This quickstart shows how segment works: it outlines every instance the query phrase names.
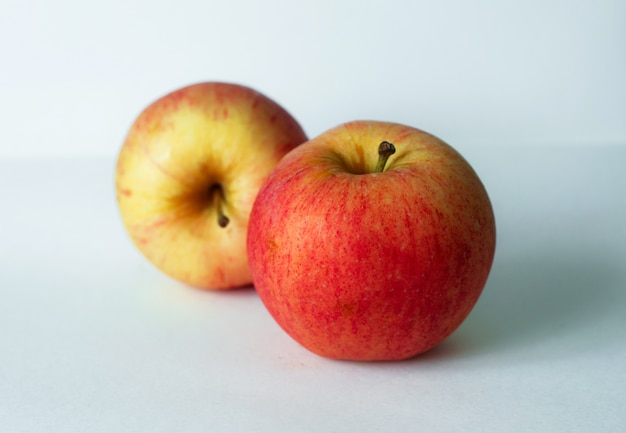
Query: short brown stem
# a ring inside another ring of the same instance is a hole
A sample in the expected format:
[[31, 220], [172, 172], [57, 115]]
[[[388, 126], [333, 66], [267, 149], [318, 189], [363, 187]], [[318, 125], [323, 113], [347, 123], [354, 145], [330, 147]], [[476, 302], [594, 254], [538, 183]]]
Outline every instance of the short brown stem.
[[374, 172], [378, 173], [383, 172], [387, 161], [390, 156], [394, 154], [396, 150], [394, 145], [392, 143], [385, 141], [380, 143], [378, 150], [379, 158], [376, 166]]
[[216, 209], [218, 218], [217, 219], [218, 225], [223, 228], [227, 226], [230, 221], [228, 217], [224, 214], [223, 208], [223, 204], [225, 201], [224, 193], [222, 188], [220, 184], [216, 184], [211, 187], [210, 194], [212, 198], [215, 209]]

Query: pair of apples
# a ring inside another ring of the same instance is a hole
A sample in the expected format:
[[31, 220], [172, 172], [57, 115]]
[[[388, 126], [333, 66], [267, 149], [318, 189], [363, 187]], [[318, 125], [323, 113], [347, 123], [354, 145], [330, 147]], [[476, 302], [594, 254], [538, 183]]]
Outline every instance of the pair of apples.
[[495, 219], [486, 190], [471, 166], [451, 147], [428, 133], [400, 124], [360, 120], [340, 125], [309, 141], [297, 121], [277, 103], [248, 87], [226, 83], [200, 83], [174, 91], [148, 106], [134, 122], [120, 152], [116, 169], [116, 190], [121, 216], [131, 239], [148, 260], [165, 273], [194, 287], [221, 290], [253, 284], [271, 315], [292, 338], [311, 351], [325, 357], [350, 360], [402, 360], [431, 349], [452, 333], [470, 313], [487, 281], [495, 251]]

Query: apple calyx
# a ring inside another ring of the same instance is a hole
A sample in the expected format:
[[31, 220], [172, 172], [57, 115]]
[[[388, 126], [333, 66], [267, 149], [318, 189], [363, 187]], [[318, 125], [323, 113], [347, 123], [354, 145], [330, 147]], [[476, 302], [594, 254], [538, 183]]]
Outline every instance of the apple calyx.
[[378, 150], [379, 158], [376, 166], [374, 170], [375, 173], [379, 173], [383, 171], [387, 161], [390, 156], [394, 154], [396, 150], [394, 145], [391, 142], [384, 141], [379, 144]]
[[223, 208], [223, 204], [225, 200], [224, 193], [221, 184], [215, 184], [211, 186], [209, 194], [213, 198], [213, 203], [217, 211], [217, 222], [220, 227], [224, 228], [228, 225], [230, 221], [228, 217], [224, 213]]

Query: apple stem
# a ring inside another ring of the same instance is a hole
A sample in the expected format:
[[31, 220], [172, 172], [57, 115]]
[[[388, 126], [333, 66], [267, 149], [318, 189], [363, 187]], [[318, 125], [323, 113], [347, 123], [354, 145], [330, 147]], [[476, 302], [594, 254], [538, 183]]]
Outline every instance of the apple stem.
[[387, 161], [390, 156], [394, 154], [396, 150], [394, 145], [392, 143], [385, 141], [380, 143], [378, 150], [379, 158], [376, 166], [374, 172], [379, 173], [383, 171]]
[[220, 184], [216, 184], [211, 187], [210, 193], [212, 196], [215, 208], [216, 208], [218, 217], [217, 221], [219, 226], [223, 228], [227, 226], [230, 221], [228, 217], [224, 214], [223, 208], [223, 204], [225, 200], [223, 190]]

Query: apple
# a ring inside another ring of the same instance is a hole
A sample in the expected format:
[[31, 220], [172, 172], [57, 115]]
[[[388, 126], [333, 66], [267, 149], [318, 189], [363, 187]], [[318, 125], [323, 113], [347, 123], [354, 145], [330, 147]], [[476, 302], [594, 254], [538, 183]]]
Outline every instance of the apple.
[[148, 106], [133, 123], [118, 156], [115, 175], [117, 200], [123, 223], [132, 241], [148, 260], [166, 274], [186, 284], [200, 288], [220, 290], [249, 285], [251, 280], [246, 251], [247, 226], [252, 205], [261, 185], [280, 159], [289, 151], [307, 139], [300, 125], [287, 111], [269, 98], [250, 88], [231, 83], [210, 82], [191, 85], [165, 95]]
[[283, 158], [261, 188], [252, 210], [248, 232], [247, 249], [254, 284], [263, 303], [276, 321], [292, 338], [314, 353], [329, 358], [349, 360], [399, 360], [409, 358], [433, 348], [451, 334], [470, 313], [485, 285], [494, 258], [496, 233], [494, 215], [487, 192], [474, 170], [458, 152], [435, 136], [408, 126], [388, 122], [356, 121], [338, 126], [294, 149]]

